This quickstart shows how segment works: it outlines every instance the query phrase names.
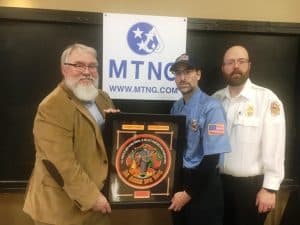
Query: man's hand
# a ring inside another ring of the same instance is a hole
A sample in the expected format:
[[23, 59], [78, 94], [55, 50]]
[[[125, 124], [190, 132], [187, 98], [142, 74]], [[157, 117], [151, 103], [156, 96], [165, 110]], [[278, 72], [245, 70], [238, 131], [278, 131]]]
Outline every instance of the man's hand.
[[171, 200], [171, 204], [169, 208], [167, 209], [177, 212], [181, 210], [183, 206], [187, 204], [191, 199], [191, 197], [184, 191], [180, 192], [178, 192], [174, 194], [173, 198]]
[[104, 214], [109, 213], [111, 212], [111, 208], [110, 205], [107, 200], [105, 196], [101, 193], [100, 194], [97, 199], [93, 206], [92, 205], [92, 210], [95, 211], [96, 211], [100, 212]]
[[104, 109], [104, 112], [107, 113], [117, 113], [121, 111], [119, 109], [107, 108], [109, 109]]
[[257, 193], [256, 200], [256, 206], [258, 207], [258, 211], [259, 213], [263, 213], [268, 212], [275, 208], [276, 194], [268, 191], [263, 188]]

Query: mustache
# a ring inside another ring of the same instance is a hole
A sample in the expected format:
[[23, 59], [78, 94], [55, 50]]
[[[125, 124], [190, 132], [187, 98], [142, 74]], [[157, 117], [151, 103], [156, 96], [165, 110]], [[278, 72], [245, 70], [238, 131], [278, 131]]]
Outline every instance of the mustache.
[[234, 69], [231, 73], [230, 75], [238, 74], [242, 74], [242, 71], [241, 70], [237, 68], [238, 69]]
[[95, 78], [86, 76], [87, 77], [83, 77], [79, 79], [79, 81], [86, 80], [87, 80], [91, 81], [93, 86], [97, 87], [96, 83], [99, 81]]
[[189, 83], [182, 81], [178, 83], [180, 85], [184, 85]]
[[78, 80], [87, 80], [94, 81], [96, 80], [92, 77], [83, 77]]

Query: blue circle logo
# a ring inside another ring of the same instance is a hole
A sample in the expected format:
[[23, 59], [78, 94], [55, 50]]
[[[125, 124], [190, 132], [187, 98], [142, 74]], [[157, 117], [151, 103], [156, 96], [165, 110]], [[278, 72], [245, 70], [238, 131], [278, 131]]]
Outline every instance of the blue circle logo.
[[127, 36], [127, 40], [128, 44], [131, 49], [131, 50], [140, 55], [146, 55], [150, 54], [154, 52], [159, 52], [162, 48], [162, 42], [159, 37], [157, 30], [155, 27], [148, 23], [142, 22], [135, 24], [129, 29]]

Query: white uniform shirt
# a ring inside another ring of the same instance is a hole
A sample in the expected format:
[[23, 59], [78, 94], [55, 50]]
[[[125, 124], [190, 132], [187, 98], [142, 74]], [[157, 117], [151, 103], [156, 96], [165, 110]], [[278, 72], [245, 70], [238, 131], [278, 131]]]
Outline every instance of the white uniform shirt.
[[238, 177], [244, 177], [260, 175], [264, 175], [263, 187], [269, 189], [278, 190], [281, 182], [284, 176], [284, 163], [285, 141], [285, 117], [282, 103], [272, 91], [254, 84], [248, 79], [242, 91], [238, 96], [231, 98], [228, 87], [225, 88], [215, 93], [214, 96], [221, 100], [227, 116], [227, 128], [230, 139], [231, 148], [231, 152], [225, 154], [223, 164], [220, 168], [222, 173]]

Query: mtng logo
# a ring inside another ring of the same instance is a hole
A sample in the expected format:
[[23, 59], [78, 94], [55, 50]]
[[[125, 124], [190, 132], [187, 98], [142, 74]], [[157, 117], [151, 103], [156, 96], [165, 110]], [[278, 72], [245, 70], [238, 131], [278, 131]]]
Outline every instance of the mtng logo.
[[142, 55], [146, 55], [150, 54], [154, 52], [160, 52], [163, 48], [163, 43], [160, 37], [156, 28], [150, 24], [145, 22], [141, 22], [136, 24], [135, 24], [130, 28], [128, 32], [127, 37], [128, 44], [131, 50], [137, 54]]
[[173, 62], [165, 62], [159, 59], [161, 58], [157, 56], [155, 61], [147, 60], [147, 56], [151, 56], [151, 54], [161, 52], [164, 46], [159, 34], [158, 33], [158, 29], [148, 23], [143, 22], [139, 22], [131, 26], [127, 34], [127, 38], [128, 44], [131, 50], [139, 56], [145, 56], [143, 57], [123, 58], [123, 59], [119, 57], [116, 59], [113, 58], [109, 59], [109, 78], [121, 79], [126, 80], [126, 79], [133, 80], [153, 80], [158, 81], [163, 80], [172, 81], [176, 78], [168, 71]]

